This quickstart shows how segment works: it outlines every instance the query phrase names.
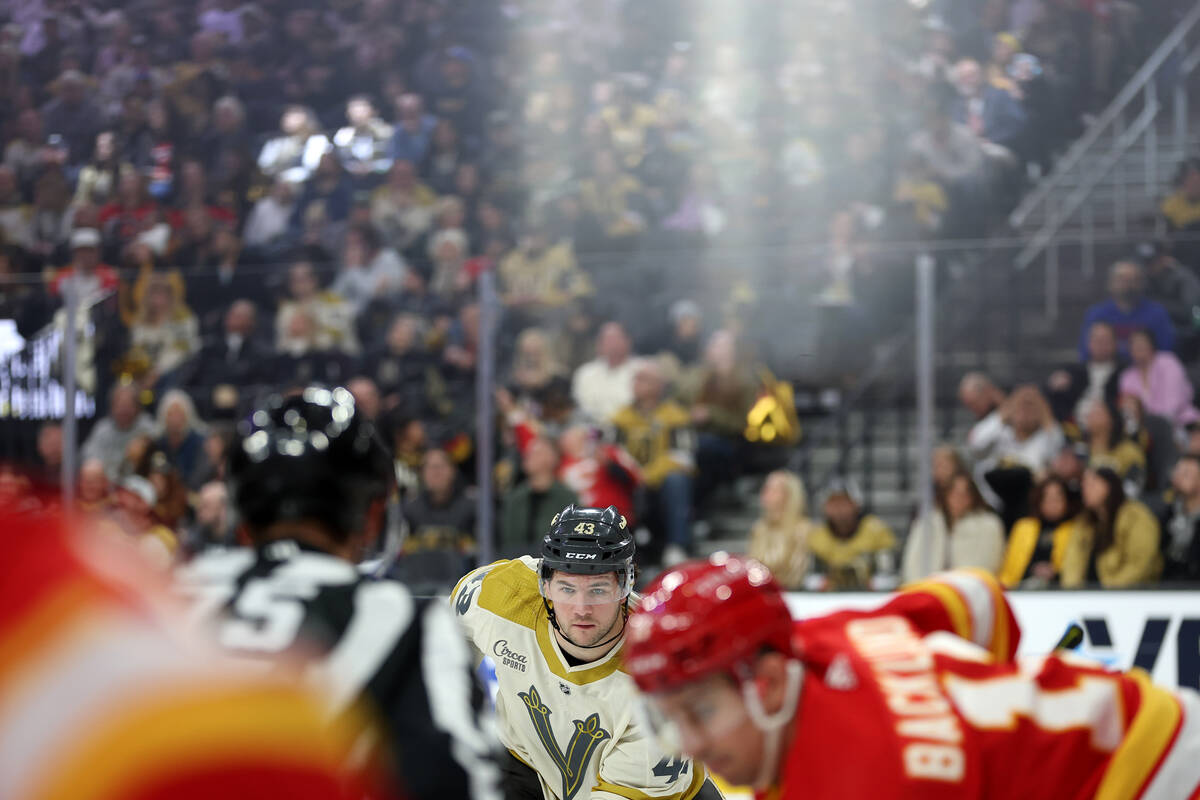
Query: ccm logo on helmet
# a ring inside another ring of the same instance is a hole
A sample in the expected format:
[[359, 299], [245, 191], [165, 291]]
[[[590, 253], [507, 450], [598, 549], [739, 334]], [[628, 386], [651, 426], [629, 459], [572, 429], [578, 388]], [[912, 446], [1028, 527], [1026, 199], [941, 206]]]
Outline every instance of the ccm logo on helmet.
[[564, 555], [568, 559], [593, 560], [597, 558], [599, 554], [591, 553], [575, 553], [569, 552]]

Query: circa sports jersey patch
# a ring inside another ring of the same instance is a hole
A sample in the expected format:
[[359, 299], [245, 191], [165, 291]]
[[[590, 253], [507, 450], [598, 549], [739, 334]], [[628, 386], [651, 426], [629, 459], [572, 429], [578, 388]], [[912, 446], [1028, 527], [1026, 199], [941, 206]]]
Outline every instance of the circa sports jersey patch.
[[605, 740], [611, 738], [612, 734], [600, 727], [599, 714], [593, 713], [584, 720], [573, 720], [574, 730], [565, 748], [560, 748], [550, 722], [551, 710], [542, 700], [535, 687], [531, 686], [528, 692], [518, 693], [519, 698], [525, 703], [536, 734], [560, 772], [562, 779], [562, 800], [573, 800], [583, 785], [589, 762], [595, 752]]
[[498, 640], [493, 646], [492, 651], [498, 660], [499, 659], [498, 663], [506, 667], [512, 668], [522, 672], [527, 671], [528, 661], [528, 657], [509, 648], [507, 640]]

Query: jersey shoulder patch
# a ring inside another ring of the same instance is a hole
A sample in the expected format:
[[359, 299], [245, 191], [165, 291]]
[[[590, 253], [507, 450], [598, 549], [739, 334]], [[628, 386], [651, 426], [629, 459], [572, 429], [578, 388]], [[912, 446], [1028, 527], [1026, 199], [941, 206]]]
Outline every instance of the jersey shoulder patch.
[[543, 612], [543, 606], [537, 583], [537, 575], [532, 559], [517, 559], [509, 561], [500, 561], [479, 569], [465, 577], [455, 589], [452, 598], [456, 613], [464, 617], [474, 606], [492, 613], [508, 621], [530, 628], [535, 628], [539, 617]]

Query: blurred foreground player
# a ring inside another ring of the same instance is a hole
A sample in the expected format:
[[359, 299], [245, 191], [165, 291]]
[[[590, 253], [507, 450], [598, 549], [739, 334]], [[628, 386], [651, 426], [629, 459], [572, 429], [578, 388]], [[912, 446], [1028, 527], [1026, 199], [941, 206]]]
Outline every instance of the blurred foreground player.
[[616, 508], [592, 509], [568, 506], [554, 518], [544, 538], [541, 558], [525, 557], [481, 567], [460, 580], [450, 599], [478, 649], [494, 661], [498, 686], [496, 702], [500, 739], [509, 751], [504, 767], [506, 800], [687, 800], [720, 797], [701, 766], [663, 752], [634, 713], [636, 689], [620, 663], [634, 577], [634, 543], [628, 525]]
[[251, 676], [178, 634], [183, 619], [176, 619], [159, 576], [140, 564], [137, 550], [88, 528], [86, 523], [41, 516], [0, 512], [0, 719], [0, 796], [8, 800], [251, 800], [273, 796], [307, 800], [358, 800], [369, 795], [366, 785], [341, 774], [342, 754], [349, 743], [337, 744], [317, 702], [275, 680]]
[[751, 560], [720, 554], [662, 574], [649, 588], [629, 624], [628, 669], [649, 698], [645, 709], [657, 732], [731, 782], [753, 786], [771, 798], [1003, 800], [1189, 800], [1200, 795], [1200, 696], [1189, 690], [1176, 693], [1154, 686], [1144, 672], [1114, 673], [1067, 654], [1015, 660], [1019, 634], [1011, 609], [995, 581], [981, 572], [946, 573], [911, 587], [875, 611], [848, 611], [793, 623], [777, 584], [763, 565]]
[[360, 705], [380, 722], [384, 739], [375, 749], [364, 735], [363, 750], [380, 750], [397, 778], [401, 793], [414, 800], [491, 799], [500, 797], [491, 720], [484, 712], [482, 689], [473, 678], [470, 649], [445, 603], [415, 599], [400, 582], [364, 578], [356, 564], [382, 531], [386, 499], [393, 482], [392, 458], [345, 388], [308, 387], [298, 394], [273, 397], [243, 422], [231, 456], [230, 473], [237, 508], [255, 548], [212, 552], [194, 561], [180, 577], [184, 590], [199, 598], [200, 615], [221, 613], [216, 631], [221, 645], [241, 656], [272, 662], [288, 654], [307, 662], [306, 675], [328, 693], [331, 715], [341, 715]]

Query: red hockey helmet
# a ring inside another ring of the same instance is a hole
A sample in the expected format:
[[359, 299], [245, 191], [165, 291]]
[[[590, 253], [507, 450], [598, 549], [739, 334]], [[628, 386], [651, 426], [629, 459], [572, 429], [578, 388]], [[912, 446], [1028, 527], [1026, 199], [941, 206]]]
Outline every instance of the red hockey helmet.
[[717, 552], [706, 561], [693, 561], [663, 573], [648, 586], [639, 607], [629, 618], [625, 648], [625, 667], [643, 692], [655, 692], [678, 687], [716, 672], [732, 672], [738, 664], [750, 662], [766, 648], [791, 656], [795, 654], [792, 642], [793, 622], [781, 591], [767, 567], [752, 559]]

